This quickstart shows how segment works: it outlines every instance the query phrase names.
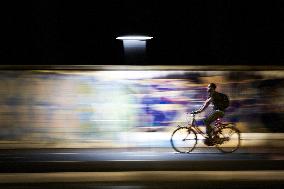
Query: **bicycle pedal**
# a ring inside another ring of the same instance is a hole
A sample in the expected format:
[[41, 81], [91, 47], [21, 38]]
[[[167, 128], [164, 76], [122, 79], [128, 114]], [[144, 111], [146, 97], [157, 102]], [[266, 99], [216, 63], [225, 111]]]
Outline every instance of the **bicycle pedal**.
[[216, 144], [214, 143], [205, 143], [205, 145], [210, 146], [214, 146]]
[[204, 140], [204, 144], [208, 146], [214, 146], [215, 144], [214, 140], [209, 138], [207, 138]]

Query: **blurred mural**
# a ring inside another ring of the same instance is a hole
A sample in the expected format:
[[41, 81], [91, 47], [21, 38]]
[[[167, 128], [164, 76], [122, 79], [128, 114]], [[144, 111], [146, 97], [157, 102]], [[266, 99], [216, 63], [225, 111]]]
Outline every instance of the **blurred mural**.
[[[150, 138], [145, 137], [144, 132], [158, 133], [169, 139], [171, 130], [178, 124], [186, 121], [186, 113], [199, 108], [207, 98], [206, 88], [209, 82], [217, 83], [217, 90], [229, 95], [231, 102], [224, 119], [236, 123], [241, 132], [250, 133], [259, 133], [284, 132], [284, 115], [284, 71], [182, 71], [80, 71], [51, 71], [47, 70], [37, 71], [29, 71], [1, 71], [0, 78], [0, 141], [23, 141], [44, 142], [48, 145], [52, 143], [66, 143], [70, 142], [100, 144], [108, 143], [114, 145], [137, 145], [150, 142]], [[199, 115], [198, 125], [203, 125], [202, 119], [210, 110], [210, 106], [207, 111]]]

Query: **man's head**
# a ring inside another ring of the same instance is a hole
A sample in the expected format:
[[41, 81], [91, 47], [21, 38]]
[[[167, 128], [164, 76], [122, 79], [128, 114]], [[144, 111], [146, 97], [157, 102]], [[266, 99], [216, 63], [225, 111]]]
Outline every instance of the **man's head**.
[[207, 87], [207, 91], [210, 93], [214, 92], [216, 88], [216, 85], [214, 83], [210, 83]]

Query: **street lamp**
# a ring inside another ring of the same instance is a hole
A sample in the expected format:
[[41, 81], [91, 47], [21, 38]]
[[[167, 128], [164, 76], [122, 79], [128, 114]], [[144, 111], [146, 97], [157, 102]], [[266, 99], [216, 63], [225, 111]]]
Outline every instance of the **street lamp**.
[[154, 37], [147, 36], [130, 35], [126, 36], [122, 36], [115, 38], [123, 41], [123, 44], [126, 61], [129, 64], [142, 64], [146, 62], [146, 41], [151, 39]]

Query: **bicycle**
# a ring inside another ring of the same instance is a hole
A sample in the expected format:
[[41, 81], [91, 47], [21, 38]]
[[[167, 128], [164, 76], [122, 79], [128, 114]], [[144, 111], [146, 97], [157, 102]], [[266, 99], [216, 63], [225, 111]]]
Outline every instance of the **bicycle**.
[[[196, 124], [195, 115], [197, 113], [191, 112], [192, 118], [191, 124], [188, 120], [187, 122], [187, 126], [183, 126], [177, 125], [178, 128], [174, 130], [171, 136], [171, 144], [174, 150], [181, 153], [189, 153], [193, 151], [197, 144], [198, 140], [197, 133], [203, 137], [208, 140], [208, 135], [199, 129]], [[231, 153], [237, 150], [240, 146], [240, 131], [236, 127], [234, 123], [223, 123], [219, 117], [215, 122], [215, 126], [213, 129], [213, 133], [212, 146], [215, 146], [219, 150], [224, 153]]]

